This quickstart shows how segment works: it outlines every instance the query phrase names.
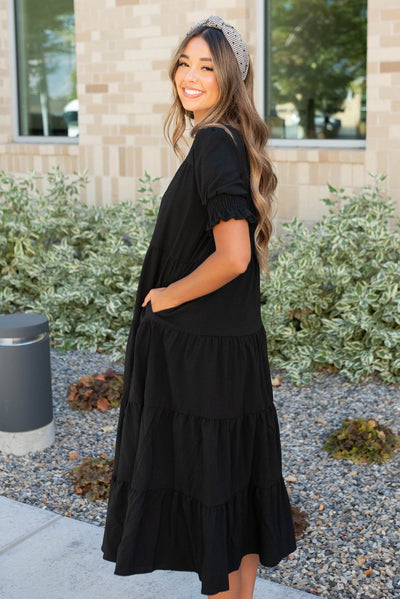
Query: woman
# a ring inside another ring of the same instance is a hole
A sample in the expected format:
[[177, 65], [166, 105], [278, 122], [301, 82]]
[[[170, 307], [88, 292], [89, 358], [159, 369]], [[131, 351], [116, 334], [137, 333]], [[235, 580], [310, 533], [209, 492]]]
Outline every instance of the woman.
[[271, 388], [264, 328], [260, 317], [259, 265], [265, 268], [271, 225], [271, 200], [277, 181], [264, 149], [267, 139], [267, 128], [255, 110], [252, 93], [252, 68], [246, 47], [238, 32], [218, 17], [210, 17], [194, 26], [178, 49], [170, 71], [175, 99], [166, 121], [166, 131], [177, 154], [188, 116], [193, 122], [193, 144], [164, 195], [153, 235], [143, 266], [126, 354], [123, 397], [117, 439], [114, 474], [111, 488], [103, 549], [105, 559], [116, 562], [115, 574], [127, 575], [160, 569], [196, 571], [202, 583], [201, 593], [217, 598], [251, 599], [258, 565], [273, 566], [296, 549], [290, 505], [282, 476], [279, 431]]

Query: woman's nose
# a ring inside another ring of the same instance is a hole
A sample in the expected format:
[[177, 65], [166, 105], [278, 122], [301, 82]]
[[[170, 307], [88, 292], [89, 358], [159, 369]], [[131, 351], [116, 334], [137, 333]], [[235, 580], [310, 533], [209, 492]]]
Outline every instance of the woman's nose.
[[198, 75], [196, 70], [193, 66], [191, 69], [190, 68], [186, 74], [186, 79], [191, 82], [197, 81], [198, 77]]

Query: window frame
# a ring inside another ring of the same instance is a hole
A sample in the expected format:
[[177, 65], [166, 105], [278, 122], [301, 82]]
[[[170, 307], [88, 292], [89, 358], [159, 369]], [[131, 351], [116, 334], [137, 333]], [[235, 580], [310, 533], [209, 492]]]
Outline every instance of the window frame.
[[13, 143], [30, 144], [65, 145], [79, 145], [79, 137], [58, 136], [20, 135], [19, 130], [19, 96], [18, 73], [17, 54], [18, 50], [17, 45], [16, 18], [16, 5], [15, 0], [8, 0], [9, 26], [10, 69], [11, 71], [11, 90]]
[[[271, 0], [257, 0], [257, 11], [258, 15], [256, 32], [258, 41], [257, 48], [257, 76], [258, 90], [257, 101], [260, 114], [264, 121], [266, 120], [266, 93], [268, 85], [269, 70], [267, 57], [268, 39], [269, 16]], [[330, 150], [366, 150], [367, 144], [367, 139], [362, 140], [338, 139], [284, 139], [269, 137], [268, 146], [272, 149], [302, 149], [306, 150], [315, 148], [319, 150], [323, 149]]]

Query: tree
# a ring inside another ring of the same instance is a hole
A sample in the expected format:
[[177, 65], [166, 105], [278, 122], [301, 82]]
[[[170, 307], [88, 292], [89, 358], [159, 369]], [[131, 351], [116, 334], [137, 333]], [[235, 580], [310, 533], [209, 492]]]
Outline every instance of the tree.
[[276, 104], [291, 102], [295, 105], [307, 137], [315, 137], [315, 112], [319, 111], [328, 116], [341, 110], [349, 88], [354, 83], [365, 87], [366, 55], [367, 0], [278, 0], [270, 0], [271, 6], [269, 24], [271, 45], [268, 59], [270, 84], [268, 103], [268, 115], [272, 112]]

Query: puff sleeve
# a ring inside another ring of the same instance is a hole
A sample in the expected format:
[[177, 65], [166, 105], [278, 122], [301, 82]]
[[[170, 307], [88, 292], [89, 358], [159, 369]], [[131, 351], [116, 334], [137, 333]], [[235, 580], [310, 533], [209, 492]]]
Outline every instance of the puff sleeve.
[[256, 223], [257, 219], [251, 197], [249, 179], [249, 169], [244, 145], [237, 131], [233, 139], [225, 129], [217, 127], [210, 127], [201, 130], [197, 133], [194, 143], [194, 157], [196, 182], [201, 201], [207, 210], [207, 230], [212, 229], [220, 220], [227, 221], [233, 218], [238, 219], [246, 219], [251, 223]]

